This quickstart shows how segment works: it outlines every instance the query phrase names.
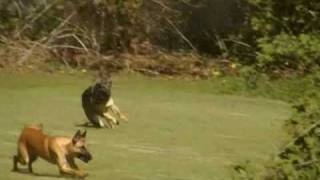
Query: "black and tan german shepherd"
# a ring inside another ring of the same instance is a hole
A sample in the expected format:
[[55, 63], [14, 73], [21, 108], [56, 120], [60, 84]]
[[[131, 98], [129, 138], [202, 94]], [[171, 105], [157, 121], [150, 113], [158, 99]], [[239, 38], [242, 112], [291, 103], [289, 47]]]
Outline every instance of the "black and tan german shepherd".
[[[106, 127], [113, 128], [114, 126], [120, 124], [118, 120], [110, 114], [110, 111], [122, 119], [128, 121], [125, 115], [121, 113], [120, 109], [115, 104], [111, 95], [112, 81], [110, 75], [100, 75], [97, 81], [92, 85], [87, 88], [82, 94], [82, 106], [85, 113], [88, 119], [93, 126], [98, 127]], [[105, 126], [104, 120], [107, 124]], [[88, 125], [90, 124], [85, 124]]]

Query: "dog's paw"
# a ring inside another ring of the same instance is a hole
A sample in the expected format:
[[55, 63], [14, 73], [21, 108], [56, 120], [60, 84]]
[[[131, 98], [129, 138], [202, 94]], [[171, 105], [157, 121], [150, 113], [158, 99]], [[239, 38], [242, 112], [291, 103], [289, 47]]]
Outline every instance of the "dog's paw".
[[114, 129], [114, 126], [109, 124], [103, 128], [110, 129]]
[[81, 170], [77, 172], [76, 176], [80, 178], [84, 178], [88, 176], [89, 174], [86, 172]]

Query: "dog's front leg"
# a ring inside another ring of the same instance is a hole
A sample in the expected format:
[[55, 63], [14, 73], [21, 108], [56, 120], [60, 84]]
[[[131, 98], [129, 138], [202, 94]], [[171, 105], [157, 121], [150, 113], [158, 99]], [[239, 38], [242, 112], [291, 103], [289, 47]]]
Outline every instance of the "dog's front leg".
[[69, 165], [67, 160], [64, 158], [60, 156], [59, 158], [58, 156], [58, 163], [59, 169], [61, 174], [66, 174], [74, 176], [80, 177], [82, 178], [87, 176], [88, 174], [86, 172], [79, 170], [71, 168], [70, 166], [72, 166], [71, 164]]
[[77, 170], [81, 170], [80, 169], [76, 164], [73, 158], [67, 158], [67, 160], [69, 164], [71, 167], [72, 168]]
[[128, 121], [127, 117], [122, 113], [121, 112], [119, 108], [116, 104], [112, 104], [110, 108], [112, 112], [118, 116], [122, 119], [126, 121]]
[[68, 165], [61, 165], [63, 166], [59, 166], [60, 172], [61, 174], [65, 174], [74, 176], [78, 177], [82, 177], [82, 178], [87, 176], [88, 174], [85, 172], [84, 171], [70, 168]]
[[105, 119], [107, 123], [110, 128], [113, 128], [113, 122], [115, 124], [119, 124], [119, 123], [116, 118], [115, 118], [111, 115], [106, 112], [103, 114]]

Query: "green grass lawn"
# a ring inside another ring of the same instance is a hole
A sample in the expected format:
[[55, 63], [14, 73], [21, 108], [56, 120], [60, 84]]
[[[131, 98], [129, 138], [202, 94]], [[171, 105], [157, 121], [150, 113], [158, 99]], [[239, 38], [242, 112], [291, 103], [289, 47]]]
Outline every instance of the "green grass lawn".
[[[225, 95], [215, 95], [216, 86], [211, 81], [190, 81], [158, 79], [153, 79], [135, 75], [121, 75], [114, 78], [113, 94], [115, 101], [129, 117], [129, 123], [122, 122], [116, 129], [88, 129], [88, 145], [93, 155], [93, 160], [88, 164], [78, 163], [86, 169], [90, 174], [87, 179], [138, 180], [205, 180], [228, 179], [228, 169], [233, 163], [248, 159], [258, 164], [267, 159], [275, 152], [281, 141], [281, 126], [283, 122], [290, 114], [289, 106], [283, 102], [259, 98], [253, 98]], [[24, 124], [32, 122], [43, 123], [45, 132], [54, 135], [72, 135], [78, 128], [75, 124], [84, 122], [86, 119], [81, 108], [80, 94], [90, 83], [90, 78], [85, 75], [64, 75], [20, 74], [0, 73], [0, 143], [0, 179], [6, 180], [13, 179], [56, 179], [58, 174], [57, 167], [40, 159], [34, 163], [34, 171], [41, 175], [36, 176], [28, 174], [11, 172], [12, 164], [11, 156], [16, 152], [16, 144], [17, 138]]]

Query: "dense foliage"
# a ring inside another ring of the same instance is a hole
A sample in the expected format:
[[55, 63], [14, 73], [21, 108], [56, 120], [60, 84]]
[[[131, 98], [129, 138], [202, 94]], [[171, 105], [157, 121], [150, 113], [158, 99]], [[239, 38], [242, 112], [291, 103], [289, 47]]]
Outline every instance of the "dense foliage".
[[319, 69], [318, 67], [320, 64], [320, 36], [309, 34], [301, 34], [297, 36], [290, 35], [282, 33], [271, 38], [266, 37], [258, 40], [258, 47], [261, 49], [257, 56], [257, 65], [262, 71], [267, 72], [271, 71], [274, 73], [278, 72], [298, 73], [302, 75], [308, 73], [313, 72]]
[[318, 55], [319, 33], [320, 35], [319, 26], [320, 2], [315, 0], [282, 1], [270, 0], [265, 1], [257, 0], [249, 0], [250, 10], [248, 13], [248, 27], [245, 31], [243, 41], [250, 43], [252, 48], [255, 53], [250, 61], [251, 64], [258, 65], [263, 71], [267, 71], [269, 73], [278, 72], [298, 71], [303, 74], [307, 72], [312, 72], [312, 68], [318, 66], [319, 59]]
[[318, 18], [320, 14], [320, 2], [315, 0], [297, 0], [293, 1], [285, 0], [287, 1], [265, 0], [247, 0], [250, 4], [252, 9], [250, 12], [250, 22], [253, 29], [259, 36], [272, 36], [277, 35], [281, 32], [287, 33], [293, 35], [299, 35], [300, 33], [319, 32], [320, 23]]

